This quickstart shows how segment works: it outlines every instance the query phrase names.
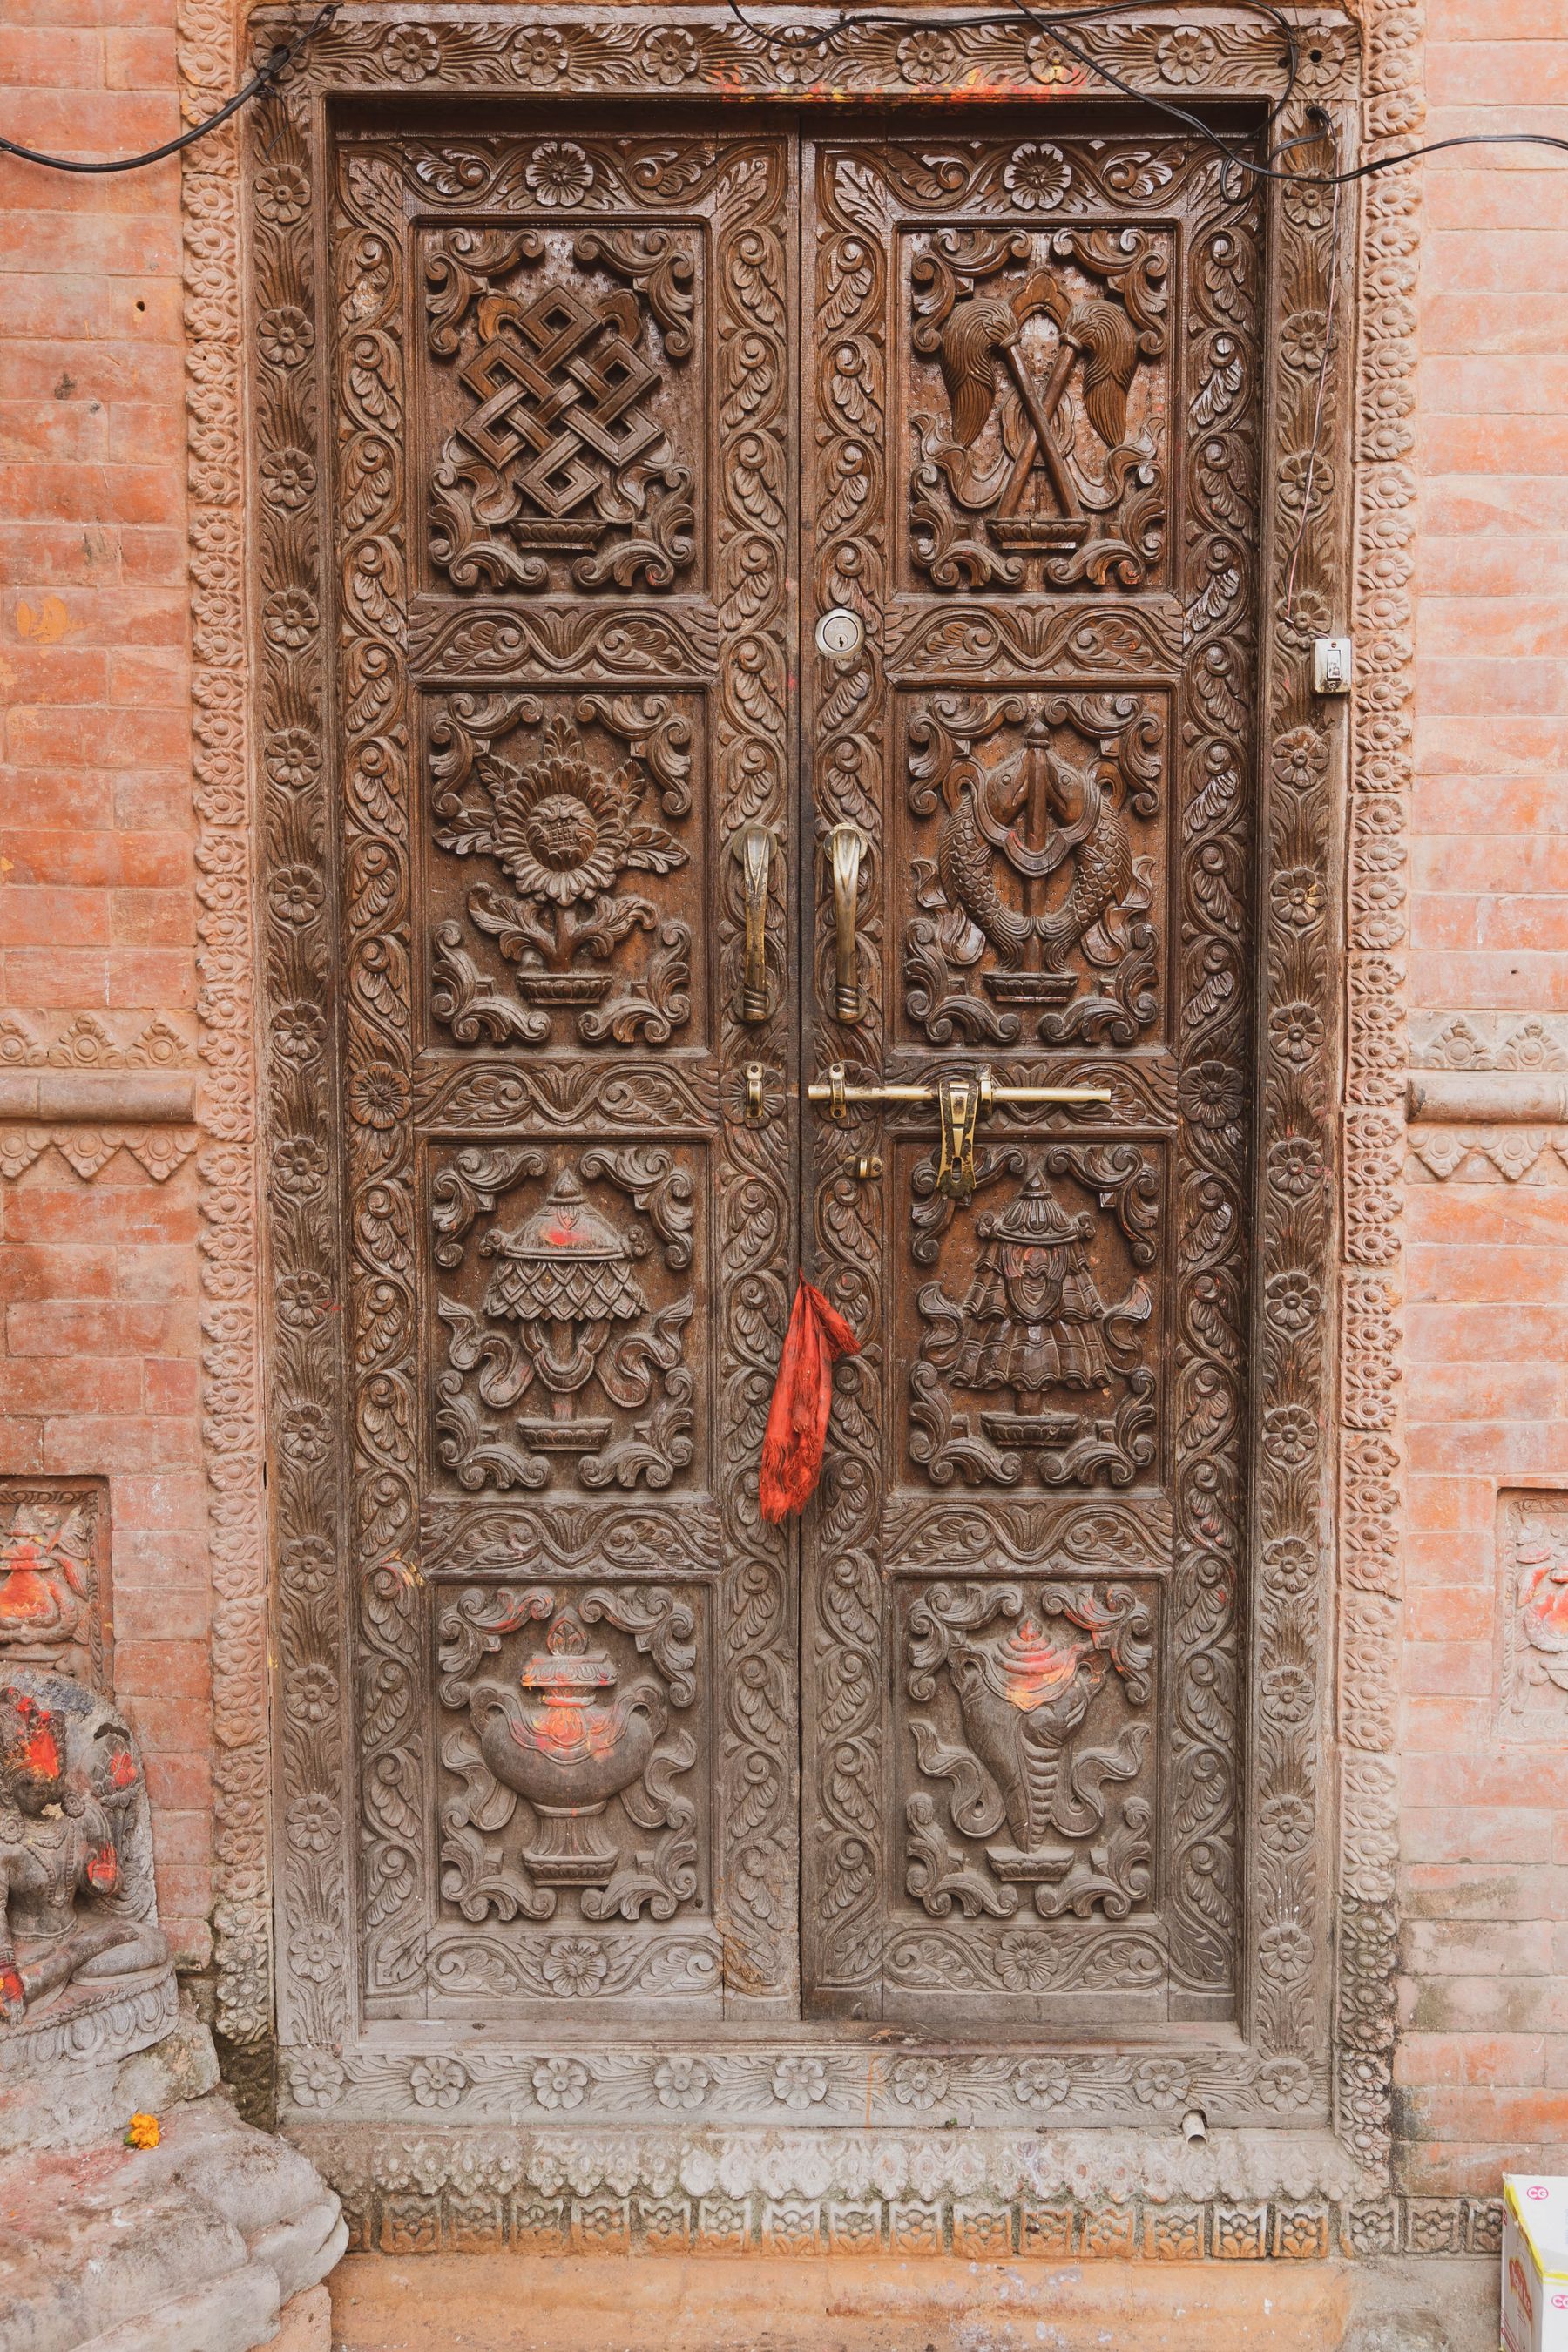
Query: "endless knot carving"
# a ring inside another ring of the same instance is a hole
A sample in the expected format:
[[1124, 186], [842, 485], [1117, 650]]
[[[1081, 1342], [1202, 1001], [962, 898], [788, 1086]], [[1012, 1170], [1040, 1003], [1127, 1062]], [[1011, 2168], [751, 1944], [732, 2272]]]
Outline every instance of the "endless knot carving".
[[[515, 969], [519, 1004], [502, 993], [468, 952], [462, 924], [450, 917], [434, 927], [431, 949], [432, 1012], [459, 1043], [539, 1043], [552, 1036], [552, 1014], [574, 1013], [578, 1041], [661, 1044], [689, 1019], [691, 927], [625, 884], [629, 873], [668, 877], [691, 866], [691, 851], [650, 814], [650, 801], [674, 819], [690, 815], [691, 721], [668, 697], [584, 696], [574, 699], [500, 695], [454, 695], [432, 723], [431, 764], [437, 845], [457, 856], [489, 856], [512, 884], [510, 894], [480, 883], [462, 901], [469, 921]], [[642, 935], [652, 940], [639, 959], [627, 957], [626, 943]], [[510, 735], [510, 759], [492, 747]]]
[[1156, 831], [1163, 742], [1163, 713], [1136, 695], [977, 697], [941, 693], [915, 710], [909, 723], [910, 809], [936, 855], [912, 859], [917, 914], [904, 931], [906, 1009], [932, 1042], [1018, 1042], [1026, 1016], [1040, 1042], [1131, 1045], [1156, 1019], [1159, 952], [1153, 909], [1163, 849]]
[[[697, 1763], [699, 1591], [661, 1588], [562, 1590], [534, 1586], [521, 1591], [468, 1588], [444, 1607], [439, 1622], [442, 1706], [463, 1717], [442, 1738], [441, 1762], [464, 1785], [442, 1803], [442, 1894], [468, 1919], [551, 1919], [568, 1895], [585, 1921], [671, 1919], [700, 1893], [698, 1804], [675, 1786]], [[543, 1987], [569, 1995], [597, 1990], [607, 1971], [587, 1941], [554, 1948], [555, 1969], [542, 1968]]]
[[429, 345], [438, 361], [455, 361], [455, 381], [473, 400], [446, 437], [431, 488], [431, 557], [456, 587], [538, 591], [563, 584], [563, 558], [576, 587], [668, 588], [693, 557], [696, 521], [692, 468], [677, 457], [666, 413], [667, 367], [683, 362], [693, 348], [695, 256], [689, 238], [670, 229], [584, 231], [573, 238], [565, 271], [542, 232], [457, 229], [437, 239], [426, 260]]
[[[1014, 1917], [1026, 1886], [1040, 1917], [1126, 1917], [1151, 1895], [1153, 1807], [1143, 1772], [1152, 1730], [1153, 1588], [1049, 1581], [1029, 1592], [1023, 1585], [934, 1585], [910, 1609], [907, 1630], [908, 1727], [921, 1783], [946, 1783], [941, 1797], [918, 1785], [905, 1803], [905, 1887], [933, 1917]], [[1106, 1745], [1090, 1745], [1090, 1734], [1110, 1735]], [[1110, 1784], [1124, 1790], [1119, 1800], [1107, 1799]]]
[[[582, 1486], [665, 1487], [694, 1460], [694, 1376], [683, 1362], [685, 1328], [693, 1311], [690, 1291], [668, 1278], [691, 1264], [693, 1179], [665, 1150], [603, 1145], [582, 1151], [574, 1168], [534, 1147], [468, 1147], [436, 1172], [432, 1188], [437, 1263], [466, 1277], [469, 1297], [438, 1293], [436, 1310], [447, 1331], [447, 1363], [435, 1379], [437, 1453], [466, 1489], [545, 1487], [557, 1463], [571, 1465]], [[542, 1199], [514, 1225], [493, 1221], [500, 1196], [531, 1178], [544, 1187]], [[603, 1197], [619, 1191], [647, 1213], [658, 1244], [641, 1221], [626, 1223]], [[481, 1286], [468, 1259], [465, 1237], [480, 1216], [488, 1221], [473, 1257], [490, 1265]], [[486, 1414], [527, 1403], [507, 1431]], [[646, 1258], [658, 1272], [652, 1280], [638, 1270]]]
[[[1017, 1485], [1027, 1461], [1042, 1484], [1128, 1484], [1154, 1459], [1157, 1414], [1149, 1333], [1154, 1301], [1140, 1273], [1120, 1298], [1105, 1297], [1101, 1286], [1119, 1257], [1131, 1270], [1155, 1262], [1158, 1191], [1154, 1172], [1135, 1146], [1061, 1146], [1037, 1154], [1017, 1147], [991, 1148], [976, 1162], [981, 1189], [1012, 1174], [1024, 1179], [1005, 1208], [959, 1220], [934, 1193], [930, 1163], [916, 1171], [915, 1256], [931, 1263], [945, 1229], [952, 1269], [964, 1283], [957, 1298], [938, 1279], [917, 1294], [920, 1359], [910, 1373], [910, 1453], [934, 1483]], [[1099, 1209], [1065, 1206], [1052, 1178], [1098, 1196]], [[954, 1395], [1010, 1399], [971, 1415], [955, 1408]]]
[[1141, 586], [1159, 571], [1166, 537], [1165, 384], [1155, 366], [1166, 354], [1168, 239], [1131, 227], [1046, 232], [944, 228], [919, 241], [910, 267], [914, 355], [934, 363], [947, 418], [917, 412], [910, 529], [914, 562], [940, 589]]

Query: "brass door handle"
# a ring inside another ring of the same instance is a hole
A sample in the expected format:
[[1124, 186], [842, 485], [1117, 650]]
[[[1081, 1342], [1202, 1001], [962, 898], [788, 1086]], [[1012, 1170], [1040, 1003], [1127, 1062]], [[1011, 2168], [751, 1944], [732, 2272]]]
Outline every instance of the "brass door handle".
[[744, 911], [744, 931], [742, 982], [737, 1007], [738, 1020], [752, 1026], [768, 1021], [771, 1005], [766, 967], [766, 925], [771, 860], [774, 843], [771, 831], [762, 824], [750, 824], [736, 837], [735, 853], [742, 866]]
[[830, 1119], [847, 1121], [851, 1106], [858, 1104], [938, 1102], [941, 1134], [936, 1191], [944, 1197], [967, 1204], [975, 1190], [973, 1143], [978, 1118], [998, 1103], [1104, 1103], [1112, 1099], [1110, 1087], [1019, 1087], [995, 1084], [988, 1066], [971, 1073], [944, 1074], [935, 1084], [850, 1084], [842, 1063], [830, 1064], [826, 1080], [812, 1081], [806, 1089], [809, 1101], [826, 1104]]
[[834, 904], [836, 978], [835, 1015], [841, 1024], [858, 1024], [865, 1015], [865, 998], [859, 984], [857, 941], [860, 875], [870, 846], [866, 835], [854, 825], [843, 822], [834, 826], [827, 837]]

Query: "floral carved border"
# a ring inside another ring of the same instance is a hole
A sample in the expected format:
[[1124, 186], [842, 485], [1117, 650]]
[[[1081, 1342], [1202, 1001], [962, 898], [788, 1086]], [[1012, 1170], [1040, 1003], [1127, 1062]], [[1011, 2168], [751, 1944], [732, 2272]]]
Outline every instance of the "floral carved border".
[[[1300, 1106], [1325, 1168], [1337, 1156], [1343, 1170], [1339, 1217], [1321, 1178], [1307, 1214], [1322, 1221], [1322, 1242], [1301, 1237], [1300, 1198], [1286, 1189], [1263, 1225], [1264, 1273], [1290, 1271], [1291, 1246], [1321, 1255], [1331, 1228], [1342, 1223], [1341, 1511], [1345, 1567], [1340, 1704], [1344, 1755], [1340, 1843], [1340, 1931], [1332, 2004], [1338, 2020], [1340, 2133], [1366, 2169], [1366, 2187], [1386, 2188], [1390, 2137], [1401, 843], [1408, 781], [1408, 614], [1405, 598], [1412, 490], [1404, 420], [1412, 362], [1406, 314], [1416, 237], [1413, 194], [1401, 177], [1373, 183], [1363, 204], [1358, 266], [1363, 288], [1354, 448], [1332, 423], [1347, 404], [1350, 337], [1342, 331], [1324, 449], [1331, 471], [1354, 465], [1354, 615], [1362, 680], [1352, 713], [1346, 942], [1350, 950], [1351, 1035], [1337, 1155], [1328, 1078]], [[272, 2032], [266, 1798], [265, 1571], [254, 1236], [256, 945], [251, 921], [246, 723], [237, 154], [227, 135], [192, 152], [185, 165], [196, 770], [202, 885], [204, 1310], [215, 1577], [220, 1596], [213, 1643], [218, 1718], [219, 2021], [233, 2045], [265, 2051]], [[316, 91], [742, 89], [780, 98], [928, 92], [984, 63], [991, 89], [1035, 99], [1081, 88], [1083, 77], [1025, 26], [1000, 34], [933, 30], [900, 40], [869, 27], [838, 36], [826, 61], [780, 26], [755, 36], [694, 16], [679, 27], [613, 16], [518, 27], [515, 18], [476, 14], [431, 21], [368, 8], [340, 18], [270, 113], [309, 161]], [[1307, 632], [1277, 609], [1265, 719], [1273, 741], [1270, 837], [1295, 826], [1309, 856], [1324, 868], [1340, 844], [1331, 728], [1311, 708], [1302, 681]], [[1385, 0], [1367, 28], [1364, 131], [1373, 142], [1403, 138], [1417, 121], [1417, 0]], [[1321, 1549], [1333, 1508], [1331, 1483], [1317, 1455], [1287, 1465], [1291, 1488], [1269, 1525], [1278, 1540], [1260, 1595], [1260, 1674], [1290, 1664], [1269, 1656], [1270, 1628], [1289, 1621], [1289, 1541]], [[188, 113], [216, 105], [240, 70], [226, 13], [210, 0], [187, 0], [181, 12], [181, 68]], [[1324, 494], [1306, 519], [1295, 613], [1343, 603], [1349, 499]], [[1303, 384], [1276, 417], [1270, 521], [1276, 599], [1300, 513]], [[1206, 11], [1196, 33], [1213, 88], [1247, 93], [1270, 86], [1255, 28]], [[1257, 1887], [1252, 1906], [1266, 1933], [1321, 1902], [1334, 1865], [1321, 1832], [1302, 1865]], [[1174, 37], [1155, 19], [1097, 35], [1117, 67], [1157, 91], [1169, 80]], [[1342, 19], [1327, 20], [1303, 96], [1327, 99], [1353, 146], [1352, 66]], [[299, 1538], [289, 1589], [313, 1608], [321, 1604], [325, 1530]], [[1326, 1015], [1329, 1035], [1340, 1020], [1337, 968], [1327, 941], [1300, 984]], [[330, 2043], [344, 2021], [308, 1972], [300, 2040]], [[1309, 1391], [1321, 1390], [1327, 1363], [1298, 1368]], [[258, 19], [257, 42], [271, 44], [273, 24]], [[1350, 305], [1350, 271], [1343, 273], [1341, 319]]]
[[[242, 466], [243, 269], [239, 238], [239, 129], [234, 123], [184, 152], [181, 166], [186, 339], [187, 525], [191, 554], [193, 780], [196, 835], [198, 1051], [202, 1068], [198, 1153], [205, 1461], [213, 1589], [214, 1835], [216, 2025], [237, 2090], [255, 2113], [269, 2110], [273, 2016], [268, 1822], [267, 1560], [263, 1422], [258, 1327], [261, 1282], [256, 1164], [258, 1076], [255, 1034], [258, 965], [252, 907], [251, 806], [247, 763], [247, 680]], [[176, 21], [176, 63], [182, 116], [192, 122], [214, 111], [237, 86], [241, 46], [228, 0], [181, 0]]]
[[[1394, 1979], [1397, 1954], [1397, 1785], [1395, 1701], [1402, 1585], [1398, 1530], [1404, 1516], [1399, 1399], [1405, 1034], [1405, 839], [1412, 778], [1413, 635], [1410, 591], [1417, 487], [1412, 463], [1420, 176], [1402, 171], [1364, 183], [1360, 217], [1353, 457], [1355, 497], [1352, 620], [1358, 676], [1352, 708], [1345, 929], [1347, 1018], [1342, 1129], [1342, 1313], [1340, 1322], [1340, 1789], [1337, 1969], [1333, 2029], [1336, 2130], [1369, 2177], [1392, 2182]], [[1363, 127], [1367, 159], [1415, 142], [1423, 123], [1422, 0], [1376, 0], [1365, 17]], [[1392, 2243], [1421, 2248], [1423, 2221], [1389, 2206], [1380, 2226]]]

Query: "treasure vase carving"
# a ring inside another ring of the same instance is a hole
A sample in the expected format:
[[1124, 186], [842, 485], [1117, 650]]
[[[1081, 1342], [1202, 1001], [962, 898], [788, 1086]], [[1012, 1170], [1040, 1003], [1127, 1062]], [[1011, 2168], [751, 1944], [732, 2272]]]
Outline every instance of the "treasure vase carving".
[[463, 1717], [443, 1738], [442, 1761], [464, 1790], [443, 1807], [443, 1893], [466, 1917], [551, 1919], [564, 1896], [582, 1920], [668, 1920], [699, 1891], [698, 1807], [681, 1787], [700, 1753], [689, 1726], [696, 1698], [697, 1620], [693, 1595], [656, 1587], [622, 1590], [531, 1587], [520, 1591], [471, 1590], [452, 1596], [440, 1617], [441, 1701]]
[[0, 2021], [12, 2030], [62, 1998], [79, 2007], [166, 1963], [168, 1950], [156, 1921], [151, 1832], [143, 1775], [127, 1727], [111, 1706], [64, 1675], [16, 1664], [0, 1684]]

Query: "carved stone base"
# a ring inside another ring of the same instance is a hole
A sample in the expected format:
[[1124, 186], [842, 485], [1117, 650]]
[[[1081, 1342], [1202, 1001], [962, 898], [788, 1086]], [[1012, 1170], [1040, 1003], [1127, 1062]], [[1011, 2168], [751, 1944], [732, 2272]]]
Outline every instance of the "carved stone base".
[[318, 2284], [342, 2252], [346, 2235], [338, 2200], [297, 2151], [240, 2123], [226, 2101], [216, 2095], [173, 2107], [163, 2118], [160, 2146], [138, 2150], [123, 2145], [124, 2115], [115, 2134], [78, 2150], [26, 2151], [0, 2163], [0, 2210], [6, 2217], [0, 2266], [0, 2343], [17, 2346], [158, 2347], [158, 2352], [242, 2352], [277, 2338], [285, 2306]]
[[168, 1966], [101, 1986], [79, 1981], [0, 2032], [0, 2156], [21, 2147], [64, 2147], [119, 2126], [138, 2105], [156, 2108], [172, 2098], [200, 2096], [216, 2085], [218, 2073], [207, 2031], [179, 2012], [174, 1970]]

